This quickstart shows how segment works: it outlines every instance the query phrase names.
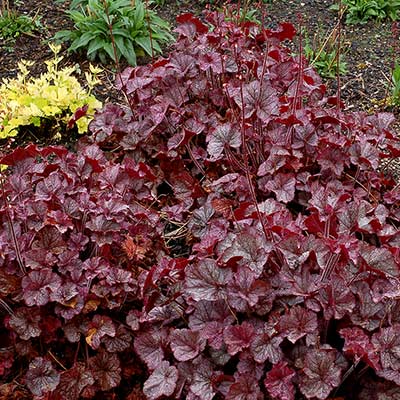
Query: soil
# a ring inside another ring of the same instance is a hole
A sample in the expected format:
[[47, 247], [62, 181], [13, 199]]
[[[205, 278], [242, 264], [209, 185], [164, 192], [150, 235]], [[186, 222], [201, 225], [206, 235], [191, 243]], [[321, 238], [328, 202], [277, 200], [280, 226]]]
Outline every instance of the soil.
[[[371, 21], [364, 25], [351, 25], [341, 24], [340, 39], [348, 72], [340, 78], [341, 98], [345, 102], [346, 110], [363, 110], [368, 112], [387, 109], [385, 100], [387, 96], [393, 62], [393, 35], [391, 21], [376, 23]], [[10, 7], [19, 13], [39, 18], [43, 28], [29, 35], [23, 34], [17, 38], [15, 44], [0, 43], [0, 79], [17, 75], [17, 62], [21, 59], [27, 59], [36, 62], [31, 69], [36, 76], [45, 69], [44, 61], [52, 56], [47, 41], [60, 29], [70, 29], [73, 25], [64, 12], [68, 9], [69, 1], [40, 0], [20, 1], [10, 1]], [[266, 24], [271, 25], [284, 21], [292, 22], [298, 31], [301, 27], [307, 30], [308, 36], [321, 43], [327, 35], [334, 29], [338, 19], [337, 13], [328, 9], [335, 0], [273, 0], [268, 4], [262, 4], [262, 11], [266, 13]], [[185, 12], [200, 14], [205, 2], [201, 0], [165, 0], [163, 5], [159, 5], [157, 11], [174, 26], [176, 16]], [[104, 84], [96, 89], [95, 95], [103, 101], [117, 101], [121, 98], [117, 92], [111, 89], [114, 79], [113, 66], [106, 66], [103, 78]], [[65, 64], [78, 64], [81, 71], [87, 70], [88, 62], [83, 55], [68, 53], [64, 45], [63, 55]], [[336, 92], [338, 79], [325, 80], [331, 93]], [[150, 60], [140, 60], [145, 63]]]

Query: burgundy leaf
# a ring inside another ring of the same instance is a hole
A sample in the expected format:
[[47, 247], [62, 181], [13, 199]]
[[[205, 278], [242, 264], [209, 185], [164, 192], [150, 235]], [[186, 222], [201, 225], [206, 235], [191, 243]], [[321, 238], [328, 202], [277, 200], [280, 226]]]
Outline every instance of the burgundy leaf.
[[225, 324], [215, 321], [208, 323], [205, 327], [201, 332], [201, 337], [205, 339], [207, 339], [208, 345], [212, 348], [216, 350], [220, 350], [222, 347], [224, 343], [224, 337], [223, 333], [225, 328]]
[[63, 190], [67, 188], [68, 184], [62, 175], [56, 172], [53, 172], [47, 177], [38, 183], [36, 187], [36, 199], [39, 200], [49, 201], [54, 197], [60, 194]]
[[46, 249], [39, 249], [35, 250], [28, 250], [24, 255], [25, 265], [33, 269], [40, 269], [44, 267], [51, 268], [55, 265], [57, 261], [57, 257]]
[[352, 312], [355, 306], [355, 299], [353, 294], [351, 293], [346, 284], [342, 279], [336, 277], [332, 277], [330, 284], [319, 290], [317, 297], [321, 304], [324, 309], [324, 318], [329, 321], [331, 318], [340, 319], [344, 317], [344, 315], [349, 314]]
[[215, 52], [211, 51], [208, 52], [200, 55], [199, 60], [199, 66], [202, 71], [206, 71], [210, 68], [213, 73], [219, 74], [223, 72], [222, 65], [222, 59], [221, 55]]
[[57, 388], [56, 393], [60, 396], [62, 400], [79, 400], [80, 394], [84, 388], [93, 384], [94, 380], [91, 372], [87, 369], [83, 363], [76, 363], [72, 368], [61, 373], [60, 378], [60, 382]]
[[379, 361], [379, 357], [376, 352], [376, 348], [372, 344], [369, 337], [365, 333], [361, 328], [356, 327], [354, 328], [345, 328], [340, 330], [340, 334], [345, 340], [345, 344], [343, 348], [345, 352], [355, 356], [357, 360], [359, 358], [376, 370], [380, 369]]
[[196, 359], [196, 362], [194, 366], [194, 371], [190, 386], [190, 391], [193, 395], [198, 396], [194, 398], [205, 400], [213, 400], [215, 393], [214, 376], [213, 365], [208, 361], [200, 357], [201, 358]]
[[274, 330], [267, 325], [262, 329], [257, 329], [255, 337], [251, 344], [250, 349], [255, 361], [259, 363], [265, 363], [267, 360], [275, 364], [282, 360], [283, 356], [283, 353], [280, 347], [280, 343], [283, 341], [283, 337], [279, 336], [274, 336]]
[[[206, 10], [201, 19], [190, 14], [179, 17], [178, 38], [165, 58], [120, 72], [115, 85], [126, 94], [126, 105], [109, 104], [97, 111], [90, 125], [92, 135], [76, 142], [71, 152], [65, 146], [21, 147], [2, 157], [0, 162], [12, 166], [2, 174], [0, 196], [0, 305], [3, 310], [0, 349], [0, 398], [105, 399], [119, 397], [134, 400], [174, 398], [191, 400], [236, 399], [332, 399], [336, 396], [375, 400], [396, 399], [400, 382], [399, 332], [400, 196], [390, 160], [400, 157], [400, 141], [393, 127], [394, 117], [388, 113], [343, 112], [344, 105], [337, 96], [331, 96], [315, 70], [307, 67], [283, 40], [292, 40], [296, 30], [288, 23], [278, 24], [278, 29], [266, 29], [256, 23], [229, 18], [238, 11], [228, 6], [227, 12]], [[39, 382], [58, 375], [60, 366], [60, 384]], [[26, 385], [15, 384], [28, 370]], [[71, 118], [70, 125], [84, 112], [84, 108]], [[35, 389], [37, 394], [27, 394], [29, 384]], [[51, 357], [52, 366], [38, 356]], [[381, 159], [390, 161], [385, 168]]]
[[372, 270], [377, 273], [382, 274], [387, 277], [399, 277], [399, 268], [393, 256], [389, 250], [385, 248], [375, 248], [372, 246], [365, 244], [360, 249], [361, 256], [365, 262], [368, 268]]
[[135, 310], [130, 310], [126, 318], [126, 322], [129, 327], [134, 331], [140, 330], [139, 329], [139, 318], [137, 314], [136, 312], [135, 314]]
[[186, 270], [186, 278], [185, 289], [187, 294], [197, 301], [203, 300], [207, 300], [211, 301], [220, 299], [224, 297], [224, 289], [228, 284], [231, 279], [231, 271], [228, 269], [219, 268], [214, 260], [210, 259], [205, 259], [196, 264], [190, 264]]
[[121, 373], [120, 362], [117, 355], [114, 353], [109, 353], [105, 351], [100, 351], [97, 355], [89, 360], [90, 364], [91, 371], [95, 379], [100, 386], [102, 390], [106, 391], [118, 386], [120, 382], [121, 378]]
[[267, 30], [266, 33], [267, 37], [273, 37], [279, 39], [279, 41], [283, 41], [287, 39], [292, 40], [296, 33], [296, 31], [293, 25], [289, 23], [285, 22], [281, 23], [280, 22], [278, 29], [274, 30]]
[[251, 343], [254, 338], [254, 329], [252, 325], [246, 322], [242, 323], [244, 324], [239, 325], [229, 326], [225, 328], [224, 333], [224, 340], [226, 344], [230, 355], [234, 355], [239, 352], [245, 349], [250, 347]]
[[332, 171], [338, 178], [342, 174], [345, 167], [345, 163], [348, 165], [349, 161], [346, 154], [341, 148], [337, 148], [329, 146], [320, 151], [317, 161], [321, 167], [321, 172], [328, 173]]
[[239, 234], [229, 234], [224, 241], [219, 244], [217, 250], [220, 255], [221, 262], [226, 263], [232, 262], [233, 260], [240, 261], [241, 264], [248, 266], [254, 273], [257, 278], [262, 272], [267, 259], [267, 255], [270, 247], [265, 243], [261, 234], [250, 232], [242, 232]]
[[230, 324], [236, 320], [232, 313], [227, 304], [225, 300], [218, 300], [213, 302], [211, 301], [201, 301], [197, 302], [194, 312], [190, 315], [189, 320], [189, 327], [193, 330], [202, 332], [202, 331], [209, 323], [214, 322], [219, 322], [225, 326]]
[[88, 328], [86, 335], [86, 343], [94, 349], [96, 349], [100, 346], [101, 340], [104, 336], [114, 337], [116, 333], [114, 324], [110, 318], [106, 316], [95, 315], [92, 320]]
[[384, 318], [386, 312], [384, 308], [381, 303], [376, 303], [373, 301], [371, 288], [369, 287], [368, 283], [364, 281], [361, 281], [354, 285], [353, 284], [352, 292], [356, 295], [358, 299], [355, 310], [349, 315], [353, 323], [369, 331], [373, 331], [381, 325], [382, 318]]
[[253, 309], [258, 303], [260, 298], [264, 296], [269, 292], [271, 292], [268, 284], [264, 281], [255, 279], [254, 273], [249, 269], [245, 267], [241, 267], [235, 274], [233, 283], [228, 294], [228, 301], [232, 308], [238, 312], [245, 312]]
[[57, 255], [61, 254], [66, 248], [66, 244], [63, 239], [60, 231], [54, 226], [46, 226], [38, 232], [35, 239], [32, 244], [32, 249], [43, 249]]
[[114, 336], [105, 336], [103, 341], [108, 352], [122, 352], [126, 350], [130, 347], [132, 341], [132, 337], [130, 333], [123, 326], [119, 326]]
[[279, 173], [274, 175], [272, 179], [266, 184], [266, 189], [270, 190], [274, 192], [277, 200], [282, 202], [287, 203], [293, 200], [295, 193], [295, 186], [296, 182], [294, 174], [287, 174]]
[[296, 306], [291, 308], [288, 314], [285, 314], [281, 319], [279, 323], [279, 330], [282, 335], [287, 338], [290, 342], [294, 343], [304, 336], [310, 334], [314, 334], [317, 330], [318, 325], [317, 318], [315, 313], [300, 306]]
[[155, 369], [164, 359], [164, 355], [163, 346], [166, 339], [166, 335], [165, 331], [153, 329], [149, 331], [142, 331], [135, 337], [134, 346], [135, 350], [140, 357], [147, 365], [151, 369]]
[[88, 104], [83, 105], [85, 106], [76, 109], [76, 110], [68, 122], [67, 127], [69, 129], [71, 129], [78, 120], [84, 116], [85, 116], [88, 110]]
[[384, 369], [391, 369], [396, 371], [400, 369], [400, 324], [396, 324], [390, 327], [383, 328], [378, 332], [373, 335], [371, 341], [372, 343], [378, 351], [381, 364]]
[[223, 331], [226, 326], [232, 324], [235, 320], [235, 318], [225, 301], [221, 300], [215, 302], [201, 301], [196, 304], [196, 310], [190, 317], [189, 322], [189, 326], [192, 330], [199, 331], [201, 339], [207, 339], [209, 346], [215, 349], [220, 349], [223, 344]]
[[370, 224], [373, 219], [372, 217], [367, 215], [371, 210], [371, 205], [364, 201], [358, 203], [354, 202], [350, 205], [343, 208], [338, 212], [339, 228], [339, 232], [344, 232], [342, 233], [350, 232], [357, 229], [357, 230], [368, 231], [370, 230]]
[[257, 381], [254, 376], [249, 375], [245, 374], [240, 374], [236, 379], [235, 383], [234, 383], [229, 387], [229, 391], [225, 397], [226, 400], [257, 400], [260, 398], [261, 394], [260, 388]]
[[207, 138], [208, 145], [207, 146], [207, 150], [210, 156], [212, 161], [218, 160], [223, 157], [223, 152], [231, 147], [237, 149], [241, 146], [241, 137], [240, 132], [237, 127], [230, 124], [224, 124], [215, 129]]
[[243, 86], [243, 94], [237, 94], [235, 97], [235, 101], [240, 108], [244, 109], [244, 118], [250, 118], [255, 113], [258, 118], [263, 122], [267, 122], [271, 116], [277, 113], [278, 109], [278, 98], [275, 90], [269, 82], [264, 80], [263, 84], [255, 80]]
[[187, 329], [176, 329], [170, 336], [170, 345], [173, 352], [175, 358], [179, 361], [187, 361], [194, 358], [198, 355], [200, 351], [204, 350], [205, 345], [205, 341], [200, 338], [200, 334], [198, 331], [194, 331]]
[[282, 361], [273, 365], [272, 369], [267, 373], [264, 382], [264, 384], [269, 394], [273, 399], [286, 400], [295, 400], [295, 389], [292, 380], [295, 375], [295, 371], [289, 367], [286, 362]]
[[209, 204], [205, 204], [205, 205], [195, 210], [192, 215], [188, 225], [192, 232], [195, 236], [200, 238], [209, 233], [210, 229], [210, 222], [215, 212], [213, 208]]
[[37, 309], [27, 308], [20, 308], [11, 315], [9, 322], [10, 327], [14, 329], [22, 340], [27, 340], [33, 337], [38, 337], [41, 333], [41, 329], [39, 325], [41, 317], [39, 312]]
[[40, 306], [44, 305], [48, 303], [50, 299], [50, 295], [55, 292], [60, 288], [62, 282], [60, 276], [48, 269], [43, 269], [31, 272], [23, 278], [22, 282], [23, 294], [25, 301], [28, 306], [36, 305]]
[[171, 396], [175, 389], [178, 378], [178, 372], [176, 367], [170, 365], [167, 361], [163, 361], [153, 372], [149, 377], [144, 384], [143, 391], [149, 400], [154, 400], [159, 398], [163, 396]]
[[328, 397], [333, 388], [337, 387], [341, 382], [341, 369], [336, 361], [336, 353], [332, 350], [318, 350], [315, 349], [308, 351], [305, 357], [303, 372], [300, 383], [300, 390], [308, 399], [315, 398], [323, 400]]
[[41, 396], [46, 393], [51, 392], [55, 390], [60, 381], [60, 375], [53, 367], [50, 361], [48, 361], [40, 357], [36, 357], [29, 365], [28, 371], [25, 377], [26, 384], [30, 391], [36, 396]]
[[302, 264], [309, 258], [310, 254], [310, 249], [307, 243], [301, 236], [291, 233], [279, 242], [278, 247], [284, 256], [286, 262], [290, 268], [295, 268]]
[[179, 24], [175, 31], [184, 36], [191, 37], [198, 33], [203, 34], [208, 32], [207, 26], [202, 23], [199, 19], [195, 17], [191, 13], [187, 13], [181, 15], [176, 18], [177, 23]]
[[67, 307], [72, 304], [73, 304], [80, 292], [78, 286], [72, 282], [68, 282], [61, 286], [58, 291], [52, 292], [50, 296], [51, 300], [59, 303]]

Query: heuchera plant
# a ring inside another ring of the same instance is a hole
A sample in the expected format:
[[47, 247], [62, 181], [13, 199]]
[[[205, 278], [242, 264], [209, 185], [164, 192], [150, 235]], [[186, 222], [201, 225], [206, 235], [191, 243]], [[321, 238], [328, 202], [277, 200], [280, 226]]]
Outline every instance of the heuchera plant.
[[394, 118], [388, 114], [343, 113], [340, 98], [328, 97], [318, 75], [299, 57], [293, 58], [281, 42], [294, 37], [293, 25], [282, 23], [276, 30], [262, 29], [250, 23], [226, 22], [219, 13], [208, 13], [208, 25], [189, 14], [179, 17], [179, 38], [170, 56], [153, 64], [125, 70], [116, 81], [129, 100], [129, 107], [107, 105], [91, 122], [92, 143], [81, 142], [77, 155], [59, 147], [18, 149], [0, 161], [12, 168], [3, 183], [1, 200], [0, 269], [1, 304], [4, 309], [0, 358], [1, 390], [11, 392], [18, 381], [36, 398], [57, 399], [100, 398], [141, 399], [235, 400], [266, 399], [397, 399], [400, 395], [399, 209], [400, 193], [394, 180], [379, 170], [380, 158], [400, 156], [400, 144], [389, 128]]

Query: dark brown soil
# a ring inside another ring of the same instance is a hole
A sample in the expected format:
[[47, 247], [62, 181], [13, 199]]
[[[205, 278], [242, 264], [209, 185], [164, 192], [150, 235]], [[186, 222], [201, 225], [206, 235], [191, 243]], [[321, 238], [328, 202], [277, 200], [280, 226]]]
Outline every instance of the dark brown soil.
[[[381, 23], [371, 22], [365, 25], [348, 26], [341, 23], [341, 42], [344, 49], [344, 58], [347, 64], [348, 73], [340, 78], [341, 95], [347, 110], [364, 110], [369, 112], [386, 108], [382, 105], [387, 95], [393, 61], [393, 42], [392, 25], [390, 21]], [[21, 35], [13, 46], [0, 43], [0, 78], [15, 76], [17, 72], [17, 63], [21, 58], [36, 61], [32, 72], [37, 75], [45, 69], [44, 60], [52, 56], [47, 42], [58, 30], [71, 28], [72, 24], [64, 13], [70, 2], [56, 2], [52, 0], [31, 0], [29, 1], [9, 1], [12, 8], [18, 12], [32, 16], [38, 15], [45, 29], [34, 32], [34, 35]], [[266, 13], [266, 25], [284, 21], [291, 21], [299, 31], [300, 26], [307, 29], [310, 38], [318, 34], [320, 40], [334, 28], [337, 22], [337, 13], [329, 10], [334, 0], [272, 0], [271, 4], [261, 6]], [[199, 14], [204, 7], [204, 0], [165, 0], [164, 5], [158, 7], [159, 14], [175, 26], [175, 17], [184, 11]], [[110, 89], [113, 81], [113, 66], [107, 66], [104, 75], [104, 85], [98, 88], [95, 94], [102, 100], [118, 101], [118, 94]], [[83, 55], [69, 54], [64, 49], [65, 63], [79, 64], [81, 71], [87, 70], [88, 63]], [[338, 80], [327, 80], [327, 86], [332, 92], [336, 91]]]

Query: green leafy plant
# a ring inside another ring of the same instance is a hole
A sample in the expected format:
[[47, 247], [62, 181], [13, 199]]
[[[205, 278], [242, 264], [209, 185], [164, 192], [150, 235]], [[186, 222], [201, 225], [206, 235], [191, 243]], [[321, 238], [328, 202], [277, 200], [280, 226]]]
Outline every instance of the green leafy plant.
[[[204, 5], [208, 4], [215, 5], [219, 5], [221, 6], [224, 5], [232, 3], [228, 0], [199, 0], [200, 4], [204, 4]], [[245, 0], [241, 2], [242, 5], [245, 4], [249, 6], [250, 5], [256, 5], [260, 3], [260, 1], [258, 0]], [[266, 4], [268, 3], [272, 3], [272, 0], [262, 0], [261, 3]], [[162, 0], [155, 0], [158, 1], [164, 1]]]
[[307, 31], [304, 31], [304, 54], [310, 63], [322, 77], [331, 79], [336, 77], [338, 72], [340, 76], [347, 74], [347, 67], [346, 63], [343, 59], [343, 53], [346, 49], [342, 48], [338, 41], [336, 28], [327, 34], [318, 29], [311, 39]]
[[255, 8], [249, 8], [248, 6], [242, 7], [238, 10], [237, 7], [233, 6], [231, 7], [224, 7], [225, 17], [227, 21], [233, 21], [242, 22], [246, 21], [258, 24], [260, 24], [260, 20], [258, 18], [258, 10]]
[[139, 0], [74, 0], [66, 14], [74, 21], [74, 30], [65, 30], [57, 32], [55, 36], [55, 40], [71, 42], [70, 51], [86, 50], [87, 57], [91, 60], [99, 58], [101, 62], [105, 63], [110, 59], [116, 63], [122, 58], [126, 59], [131, 65], [136, 65], [137, 57], [146, 54], [151, 56], [162, 52], [161, 45], [172, 41], [173, 37], [170, 33], [170, 27], [168, 23], [157, 15], [155, 11], [146, 7], [143, 1]]
[[[380, 21], [385, 19], [389, 19], [393, 21], [397, 20], [399, 18], [400, 4], [400, 0], [342, 0], [342, 5], [344, 6], [344, 10], [346, 14], [346, 23], [351, 24], [356, 24], [358, 23], [363, 24], [370, 20], [375, 20]], [[339, 5], [336, 4], [330, 8], [337, 11], [339, 9]]]
[[0, 40], [3, 44], [10, 44], [16, 41], [14, 40], [22, 34], [26, 34], [31, 35], [34, 31], [39, 30], [43, 30], [44, 28], [38, 15], [36, 15], [33, 17], [26, 15], [21, 15], [14, 11], [9, 9], [5, 9], [0, 12]]
[[271, 0], [264, 0], [260, 1], [256, 0], [245, 0], [240, 2], [234, 3], [229, 2], [229, 0], [218, 0], [210, 1], [204, 0], [206, 1], [200, 1], [204, 4], [208, 4], [218, 6], [218, 10], [224, 13], [227, 21], [235, 21], [239, 23], [246, 21], [258, 24], [262, 24], [259, 19], [261, 13], [260, 12], [261, 4], [265, 4], [273, 2]]
[[390, 83], [391, 89], [391, 95], [389, 99], [389, 104], [391, 105], [400, 106], [400, 65], [398, 60], [396, 60], [394, 67], [392, 71], [391, 79]]
[[29, 67], [33, 62], [21, 60], [18, 64], [20, 71], [16, 79], [4, 79], [0, 89], [0, 139], [15, 136], [25, 127], [31, 126], [39, 129], [44, 126], [49, 131], [51, 127], [56, 127], [53, 134], [60, 134], [60, 128], [64, 131], [76, 125], [79, 133], [85, 133], [89, 122], [96, 108], [101, 108], [101, 103], [90, 93], [93, 87], [100, 82], [97, 76], [100, 71], [98, 68], [91, 67], [89, 72], [85, 74], [88, 86], [86, 91], [73, 74], [75, 67], [66, 67], [59, 70], [58, 66], [62, 59], [59, 55], [60, 46], [50, 45], [55, 57], [47, 62], [47, 72], [37, 78], [29, 77]]

